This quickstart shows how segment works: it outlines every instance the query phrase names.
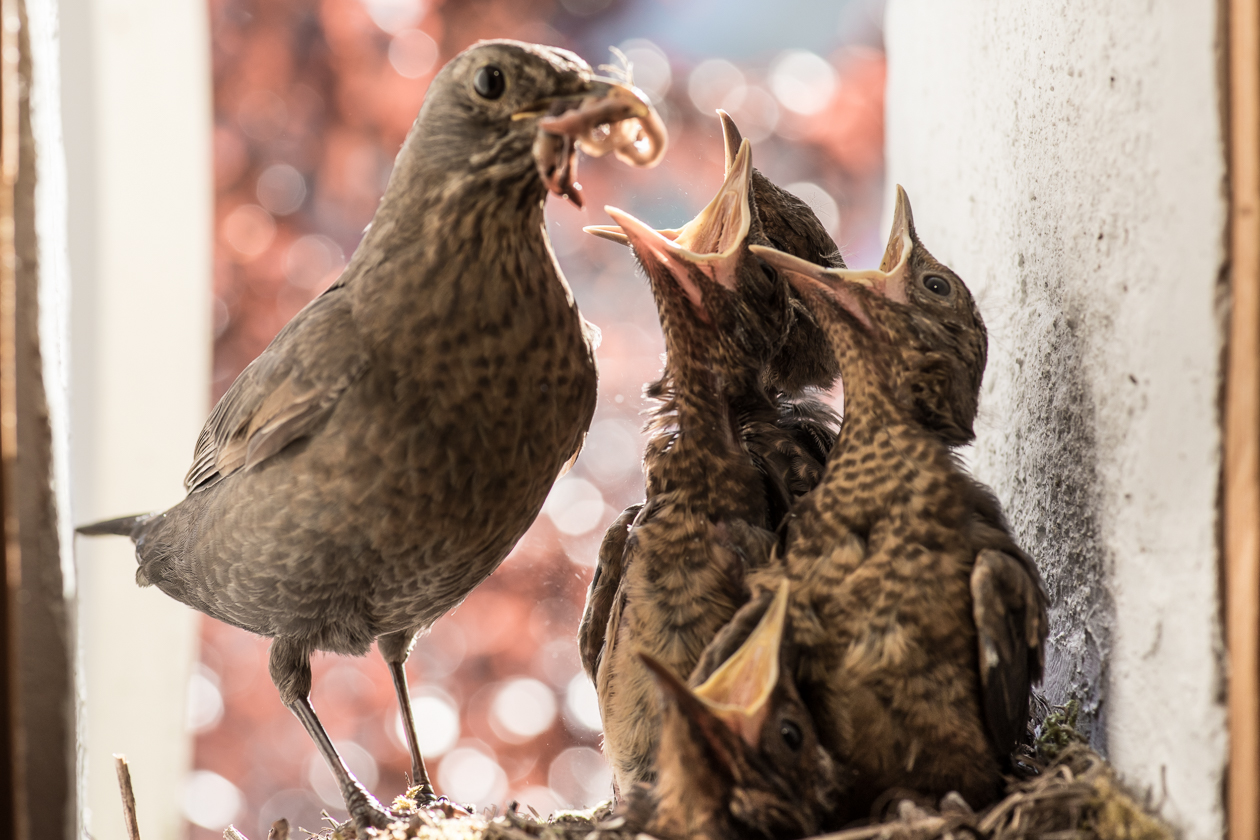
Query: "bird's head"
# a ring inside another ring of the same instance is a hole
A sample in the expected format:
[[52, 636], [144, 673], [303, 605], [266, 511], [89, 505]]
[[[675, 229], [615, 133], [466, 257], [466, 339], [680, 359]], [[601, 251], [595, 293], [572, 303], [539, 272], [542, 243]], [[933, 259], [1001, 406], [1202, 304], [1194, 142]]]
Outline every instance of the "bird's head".
[[657, 825], [666, 833], [688, 834], [693, 827], [726, 823], [725, 836], [810, 836], [826, 825], [839, 795], [837, 768], [817, 740], [812, 719], [800, 698], [784, 660], [789, 584], [784, 581], [755, 629], [741, 647], [700, 686], [692, 690], [664, 666], [645, 654], [639, 654], [657, 683], [662, 699], [662, 730], [657, 763]]
[[751, 146], [745, 140], [730, 162], [723, 184], [708, 205], [679, 229], [657, 230], [617, 208], [606, 208], [618, 225], [586, 227], [586, 232], [631, 246], [650, 281], [666, 331], [682, 330], [699, 338], [706, 361], [736, 378], [743, 375], [756, 376], [781, 345], [791, 317], [786, 286], [765, 270], [748, 248], [755, 218], [751, 197], [752, 169]]
[[917, 237], [907, 193], [898, 185], [893, 227], [880, 269], [869, 271], [827, 269], [773, 249], [753, 247], [758, 256], [783, 274], [804, 299], [828, 333], [840, 365], [847, 396], [866, 384], [852, 362], [860, 358], [878, 366], [880, 383], [868, 383], [882, 388], [917, 421], [951, 445], [962, 445], [974, 439], [973, 427], [987, 355], [987, 332], [972, 295], [957, 274], [932, 257]]
[[663, 156], [667, 142], [664, 124], [643, 93], [623, 82], [594, 75], [589, 65], [575, 54], [562, 49], [508, 40], [482, 41], [450, 60], [433, 79], [411, 136], [399, 157], [400, 166], [408, 160], [428, 178], [445, 173], [484, 173], [504, 183], [537, 173], [532, 183], [581, 206], [580, 186], [576, 180], [576, 154], [579, 146], [595, 157], [610, 152], [634, 166], [653, 167]]
[[[845, 268], [844, 261], [834, 241], [814, 212], [804, 201], [773, 183], [754, 168], [751, 183], [754, 215], [749, 244], [766, 245], [824, 267]], [[765, 376], [768, 386], [795, 394], [807, 386], [827, 387], [834, 381], [838, 373], [825, 333], [795, 291], [788, 288], [788, 301], [791, 317], [781, 346], [766, 368]], [[731, 167], [743, 140], [741, 133], [730, 115], [719, 108], [718, 113], [723, 132], [727, 170]]]

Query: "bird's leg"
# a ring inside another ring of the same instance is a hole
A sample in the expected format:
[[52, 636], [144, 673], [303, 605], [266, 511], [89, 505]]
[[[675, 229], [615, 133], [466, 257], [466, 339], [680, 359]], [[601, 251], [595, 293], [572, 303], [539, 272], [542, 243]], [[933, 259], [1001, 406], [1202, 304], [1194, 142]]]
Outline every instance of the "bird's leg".
[[412, 763], [412, 786], [419, 789], [415, 796], [422, 804], [437, 798], [425, 766], [419, 747], [414, 715], [405, 672], [404, 664], [400, 662], [388, 662], [393, 679], [403, 717], [405, 730]]
[[415, 719], [405, 669], [405, 662], [418, 634], [414, 631], [406, 631], [380, 637], [378, 646], [390, 669], [402, 714], [407, 741], [412, 763], [412, 786], [416, 791], [415, 797], [418, 804], [425, 805], [438, 800], [426, 769], [419, 747]]
[[360, 833], [369, 828], [385, 828], [395, 819], [353, 775], [335, 748], [311, 705], [309, 697], [311, 686], [310, 649], [297, 640], [279, 637], [272, 643], [269, 666], [270, 675], [280, 694], [282, 702], [290, 709], [304, 726], [338, 782], [350, 817]]
[[385, 828], [396, 819], [380, 803], [353, 775], [335, 748], [317, 716], [308, 697], [304, 697], [291, 704], [286, 704], [303, 724], [333, 773], [341, 789], [348, 813], [356, 828], [361, 831], [370, 827], [380, 829]]

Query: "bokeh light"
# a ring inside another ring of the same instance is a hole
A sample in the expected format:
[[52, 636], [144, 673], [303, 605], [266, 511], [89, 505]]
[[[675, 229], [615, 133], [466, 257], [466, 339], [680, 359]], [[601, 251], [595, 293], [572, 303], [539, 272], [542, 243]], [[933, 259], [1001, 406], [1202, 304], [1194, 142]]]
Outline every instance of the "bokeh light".
[[185, 783], [183, 802], [184, 814], [193, 824], [212, 831], [221, 831], [237, 817], [241, 810], [243, 799], [241, 792], [231, 781], [211, 771], [200, 770], [192, 773]]
[[[445, 693], [433, 688], [427, 688], [425, 693], [412, 695], [413, 714], [415, 719], [417, 740], [422, 756], [429, 758], [444, 755], [458, 742], [461, 734], [459, 713], [454, 702]], [[407, 744], [405, 726], [401, 710], [395, 714], [393, 731], [396, 743], [404, 748]]]
[[463, 803], [499, 802], [507, 792], [507, 776], [493, 756], [488, 754], [483, 748], [464, 746], [453, 750], [443, 757], [439, 765], [437, 782], [452, 800]]
[[219, 723], [223, 716], [224, 706], [218, 676], [203, 664], [199, 664], [189, 680], [185, 724], [188, 731], [195, 733], [203, 732], [211, 729]]

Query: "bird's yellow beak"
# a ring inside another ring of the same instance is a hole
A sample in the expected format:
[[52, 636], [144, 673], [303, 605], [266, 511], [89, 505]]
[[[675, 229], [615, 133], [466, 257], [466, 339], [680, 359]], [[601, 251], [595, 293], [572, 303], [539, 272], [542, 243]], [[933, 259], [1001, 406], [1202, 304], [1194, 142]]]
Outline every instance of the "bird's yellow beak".
[[725, 169], [728, 174], [733, 167], [737, 155], [743, 144], [743, 138], [733, 119], [726, 111], [718, 109], [717, 112], [723, 131], [725, 158]]
[[914, 246], [914, 233], [911, 209], [905, 190], [898, 184], [892, 229], [879, 269], [870, 270], [827, 269], [770, 247], [754, 245], [749, 247], [753, 253], [783, 273], [788, 281], [803, 295], [822, 293], [834, 300], [866, 326], [871, 327], [870, 317], [863, 302], [847, 284], [858, 285], [887, 299], [901, 303], [908, 303], [907, 286], [910, 280], [909, 258]]
[[779, 680], [780, 656], [791, 584], [785, 579], [758, 625], [739, 649], [701, 685], [694, 690], [710, 711], [754, 748], [759, 745], [761, 729], [769, 709], [770, 697]]
[[694, 266], [711, 279], [730, 290], [736, 286], [735, 266], [741, 246], [747, 238], [752, 219], [749, 201], [752, 168], [750, 143], [744, 141], [718, 193], [698, 215], [678, 230], [656, 230], [621, 210], [611, 207], [605, 208], [618, 224], [614, 226], [587, 226], [585, 232], [616, 242], [633, 245], [641, 259], [650, 258], [664, 265], [697, 305], [701, 305], [698, 289], [690, 278], [688, 266]]

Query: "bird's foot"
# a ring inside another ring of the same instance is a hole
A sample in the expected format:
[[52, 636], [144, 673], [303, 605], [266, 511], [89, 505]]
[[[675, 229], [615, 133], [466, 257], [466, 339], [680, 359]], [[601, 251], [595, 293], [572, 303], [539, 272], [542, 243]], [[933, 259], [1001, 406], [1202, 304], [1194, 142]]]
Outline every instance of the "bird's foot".
[[396, 823], [406, 821], [406, 817], [391, 811], [382, 806], [380, 802], [357, 781], [347, 789], [343, 789], [344, 798], [350, 818], [360, 839], [377, 837], [377, 831], [385, 829]]
[[417, 808], [423, 808], [428, 807], [438, 802], [440, 798], [436, 793], [432, 785], [429, 781], [426, 780], [409, 788], [405, 794], [405, 798], [414, 802]]

